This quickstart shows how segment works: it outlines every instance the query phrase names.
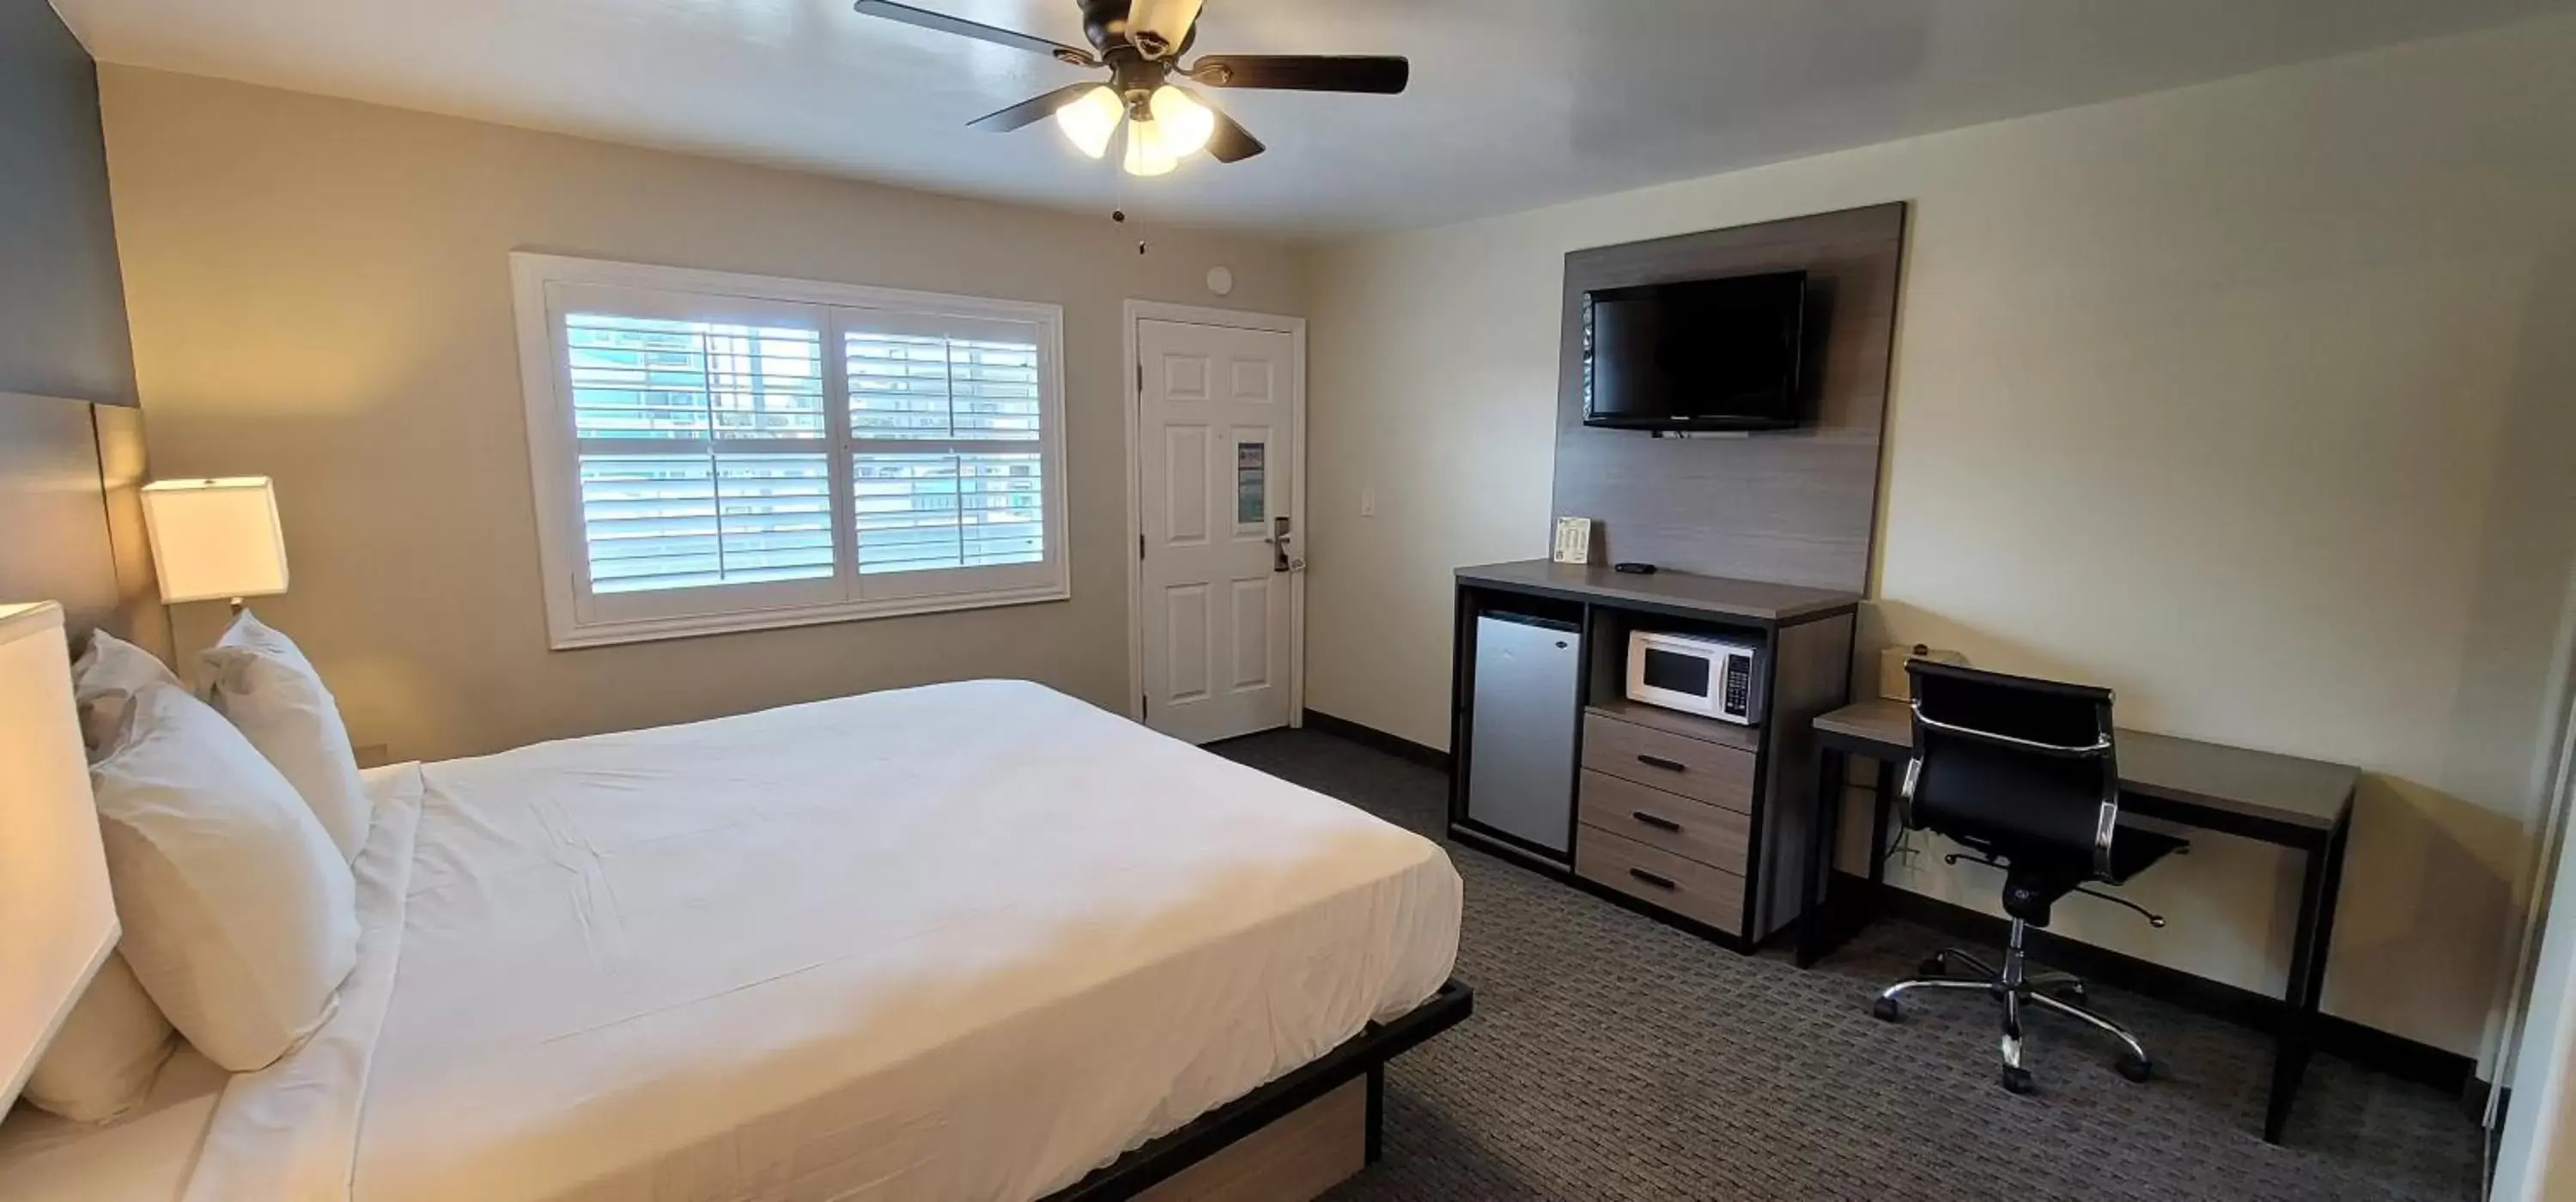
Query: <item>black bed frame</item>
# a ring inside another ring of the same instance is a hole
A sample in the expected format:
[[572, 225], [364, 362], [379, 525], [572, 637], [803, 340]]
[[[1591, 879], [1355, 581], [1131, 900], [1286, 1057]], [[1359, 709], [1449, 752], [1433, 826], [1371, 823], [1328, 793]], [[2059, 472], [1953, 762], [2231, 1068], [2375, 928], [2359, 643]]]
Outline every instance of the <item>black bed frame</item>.
[[1466, 1019], [1473, 1011], [1473, 988], [1453, 978], [1419, 1006], [1387, 1022], [1369, 1024], [1361, 1033], [1316, 1060], [1131, 1151], [1042, 1202], [1117, 1202], [1132, 1198], [1364, 1074], [1366, 1078], [1365, 1163], [1377, 1163], [1382, 1153], [1382, 1097], [1385, 1062]]

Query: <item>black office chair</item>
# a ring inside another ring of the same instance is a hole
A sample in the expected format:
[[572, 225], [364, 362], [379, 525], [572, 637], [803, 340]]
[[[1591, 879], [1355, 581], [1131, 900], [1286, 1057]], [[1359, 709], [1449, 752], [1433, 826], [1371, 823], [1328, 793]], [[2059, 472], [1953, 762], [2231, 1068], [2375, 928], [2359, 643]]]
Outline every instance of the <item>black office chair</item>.
[[1960, 949], [1945, 949], [1924, 962], [1921, 976], [1894, 984], [1877, 996], [1872, 1013], [1886, 1021], [1901, 1020], [1900, 996], [1917, 990], [1972, 990], [1990, 993], [2002, 1004], [2002, 1084], [2013, 1093], [2030, 1093], [2035, 1083], [2021, 1063], [2022, 1013], [2033, 1004], [2084, 1022], [2118, 1039], [2126, 1048], [2118, 1070], [2133, 1082], [2149, 1079], [2153, 1065], [2143, 1045], [2124, 1027], [2086, 1008], [2083, 982], [2063, 972], [2026, 972], [2024, 947], [2027, 928], [2048, 926], [2052, 903], [2075, 891], [2133, 908], [2161, 929], [2166, 921], [2134, 903], [2087, 887], [2090, 882], [2119, 883], [2187, 845], [2183, 840], [2118, 824], [2119, 793], [2109, 690], [1919, 661], [1910, 662], [1913, 753], [1902, 786], [1906, 825], [1942, 834], [1969, 851], [1944, 856], [1950, 864], [1965, 859], [2006, 870], [2003, 905], [2012, 925], [2001, 970]]

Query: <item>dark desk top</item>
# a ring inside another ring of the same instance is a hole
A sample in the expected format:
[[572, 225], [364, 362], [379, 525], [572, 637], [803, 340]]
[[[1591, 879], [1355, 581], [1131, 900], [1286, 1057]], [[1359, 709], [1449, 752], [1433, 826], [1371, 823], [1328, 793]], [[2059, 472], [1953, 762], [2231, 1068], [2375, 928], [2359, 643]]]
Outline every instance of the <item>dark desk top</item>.
[[1856, 594], [1775, 583], [1734, 579], [1669, 570], [1647, 575], [1619, 574], [1606, 564], [1568, 565], [1544, 559], [1457, 568], [1455, 577], [1462, 583], [1585, 600], [1634, 603], [1714, 614], [1772, 624], [1787, 623], [1856, 607], [1860, 599]]
[[[2123, 793], [2315, 831], [2330, 831], [2348, 811], [2359, 776], [2358, 769], [2344, 765], [2124, 729], [2115, 738]], [[1895, 759], [1911, 752], [1910, 708], [1903, 702], [1874, 698], [1816, 717], [1815, 728], [1845, 743], [1871, 743]]]

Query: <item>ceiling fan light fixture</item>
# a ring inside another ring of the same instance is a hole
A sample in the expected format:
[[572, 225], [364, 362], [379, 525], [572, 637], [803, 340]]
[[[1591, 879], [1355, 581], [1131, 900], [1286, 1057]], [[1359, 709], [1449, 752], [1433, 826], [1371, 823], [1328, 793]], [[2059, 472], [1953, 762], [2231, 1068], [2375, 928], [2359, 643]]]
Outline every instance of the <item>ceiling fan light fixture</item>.
[[1127, 174], [1142, 177], [1158, 176], [1170, 173], [1177, 167], [1178, 156], [1169, 149], [1161, 122], [1143, 117], [1129, 121], [1123, 167]]
[[1205, 148], [1215, 128], [1215, 116], [1211, 111], [1182, 90], [1166, 84], [1156, 88], [1148, 102], [1156, 125], [1160, 126], [1163, 150], [1175, 159], [1196, 153]]
[[1126, 30], [1131, 42], [1149, 58], [1167, 58], [1182, 47], [1202, 7], [1202, 0], [1133, 0], [1127, 15]]
[[1088, 157], [1095, 159], [1104, 157], [1111, 139], [1124, 115], [1124, 107], [1114, 89], [1105, 85], [1094, 88], [1056, 110], [1054, 116], [1059, 128], [1073, 145]]

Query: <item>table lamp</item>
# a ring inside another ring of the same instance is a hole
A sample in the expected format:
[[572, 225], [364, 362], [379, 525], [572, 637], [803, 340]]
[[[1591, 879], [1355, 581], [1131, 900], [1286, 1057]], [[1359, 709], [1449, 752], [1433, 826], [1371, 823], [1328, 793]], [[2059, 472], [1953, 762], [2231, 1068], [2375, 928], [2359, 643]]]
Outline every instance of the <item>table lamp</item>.
[[160, 594], [167, 603], [227, 598], [238, 612], [244, 598], [285, 592], [288, 581], [288, 569], [272, 483], [267, 476], [158, 481], [141, 490]]
[[0, 1043], [0, 1112], [5, 1112], [94, 975], [113, 950], [120, 934], [75, 712], [62, 610], [52, 602], [0, 606], [0, 917]]

